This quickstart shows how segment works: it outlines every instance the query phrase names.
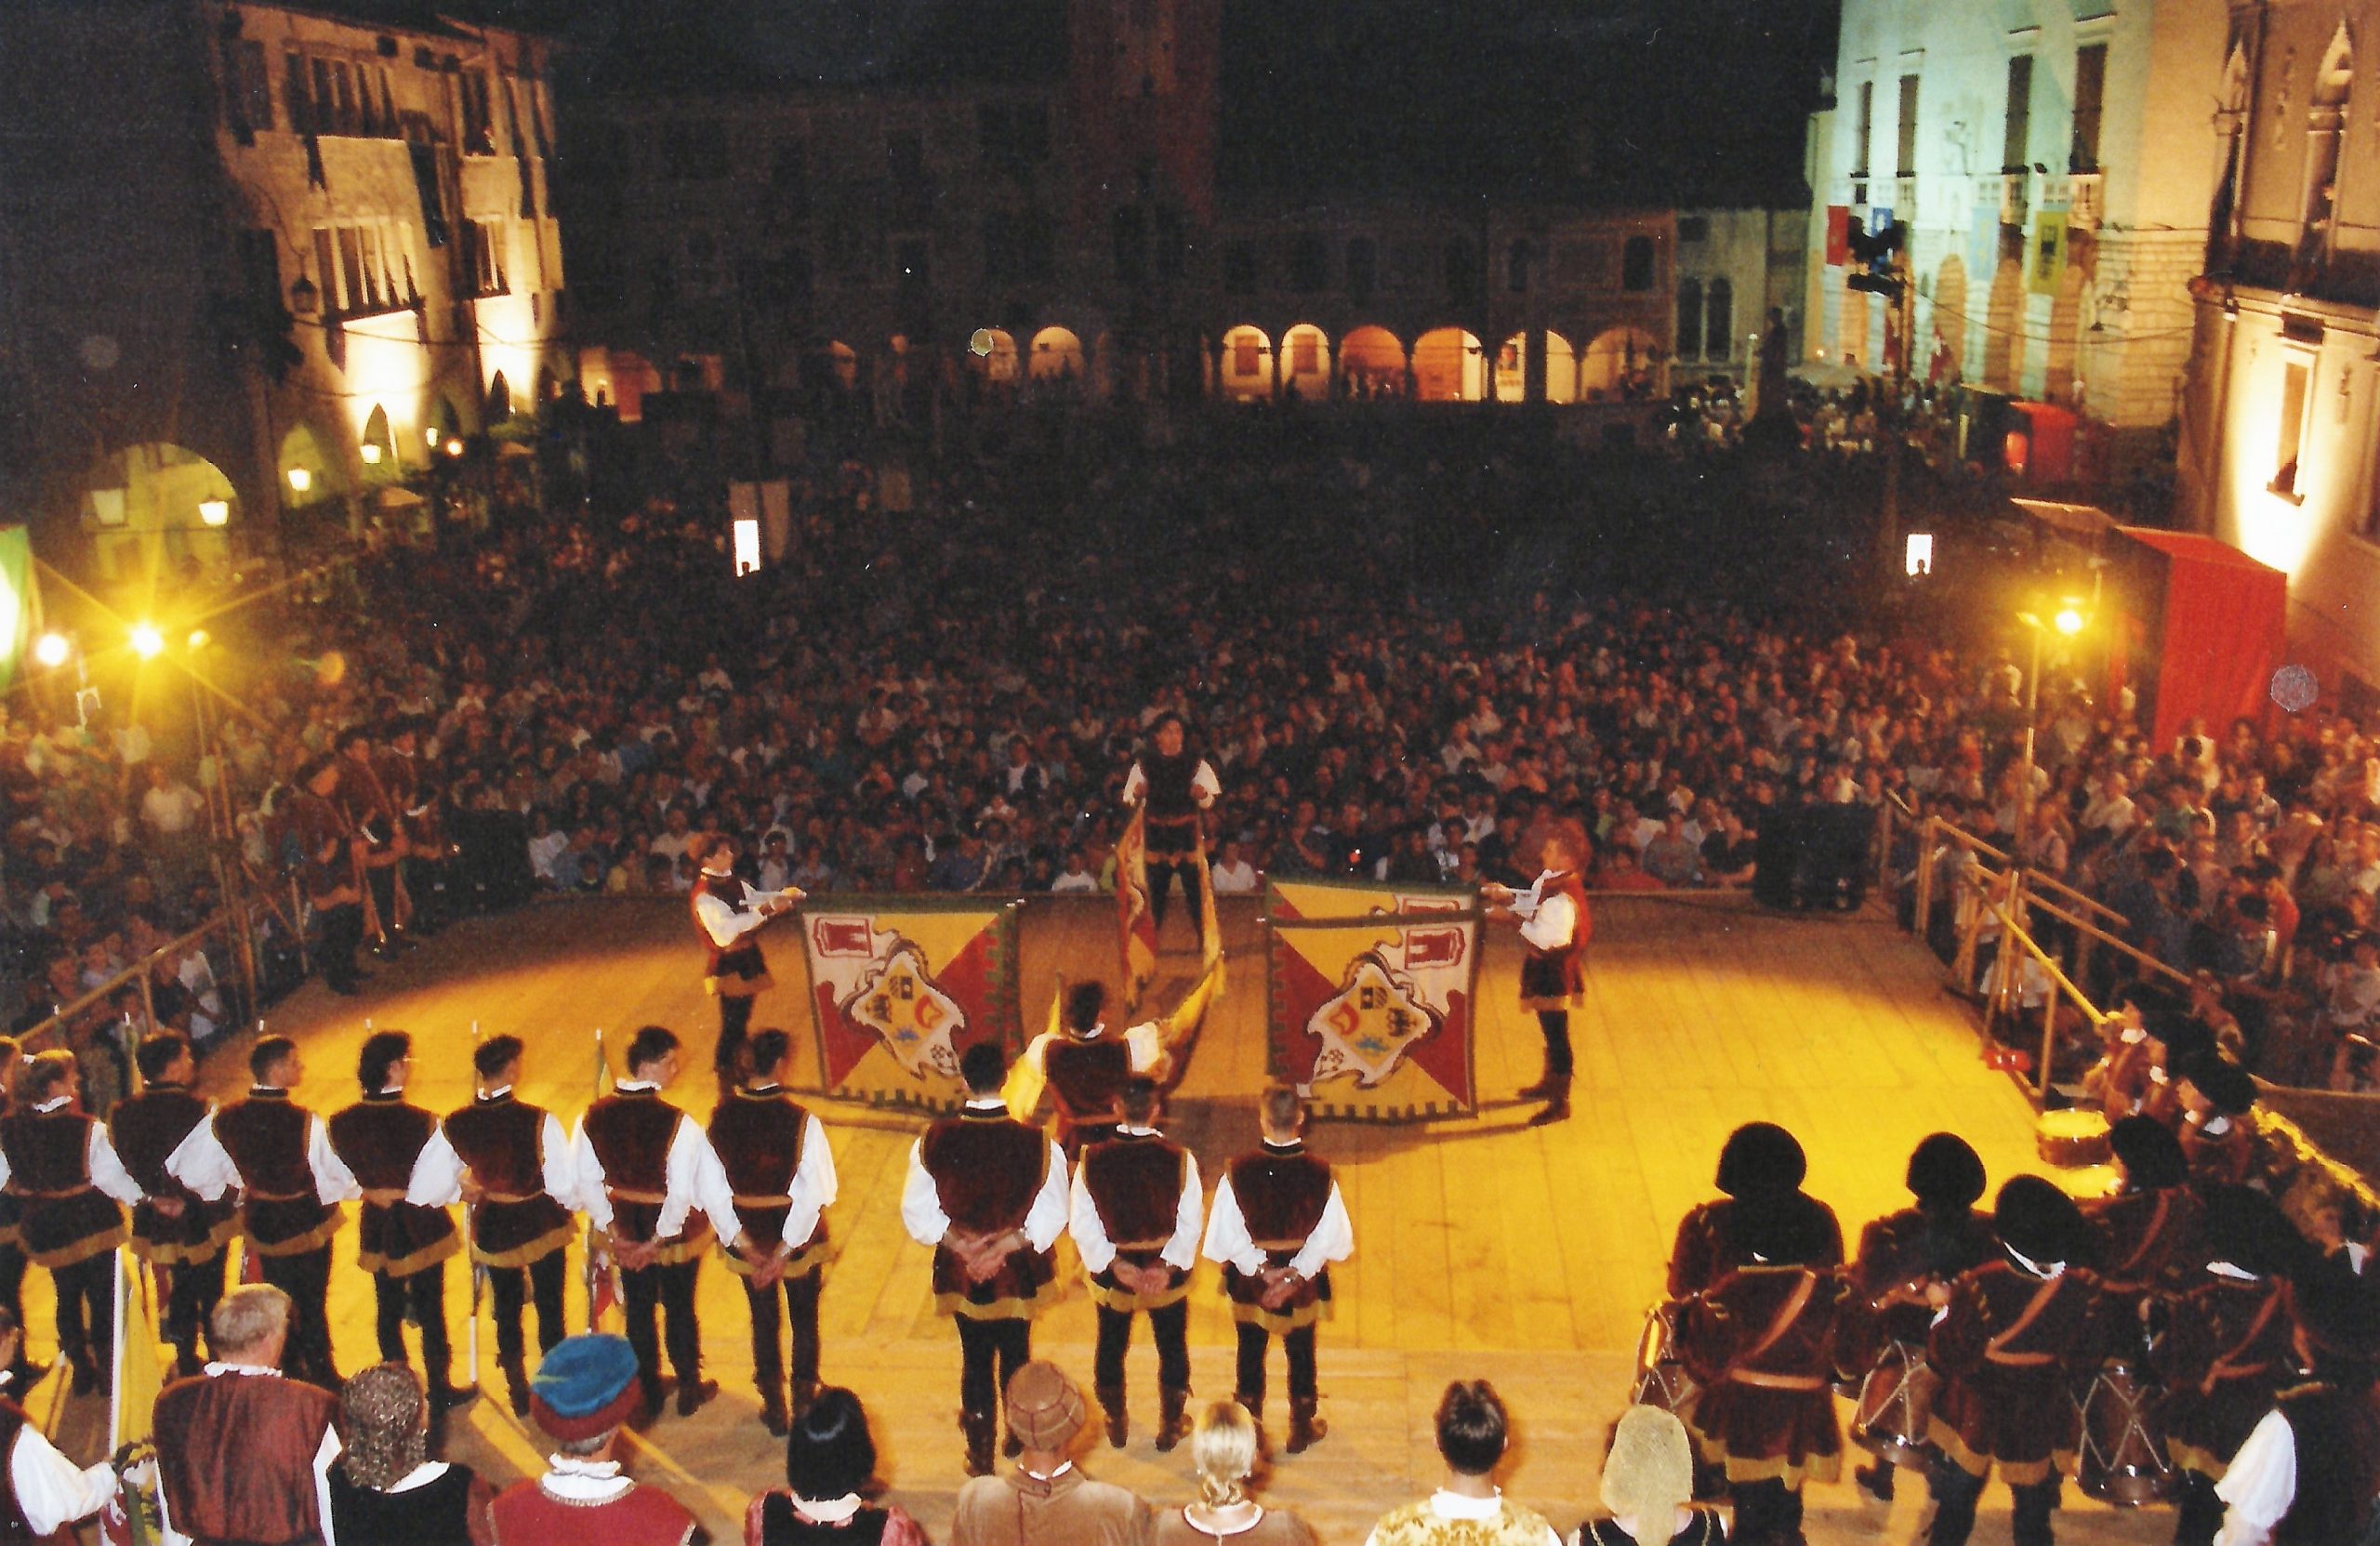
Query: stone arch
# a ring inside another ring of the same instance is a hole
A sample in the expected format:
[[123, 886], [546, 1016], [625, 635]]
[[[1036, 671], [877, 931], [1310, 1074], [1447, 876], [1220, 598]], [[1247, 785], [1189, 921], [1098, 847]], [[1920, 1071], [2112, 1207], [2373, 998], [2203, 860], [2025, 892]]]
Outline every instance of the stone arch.
[[1548, 329], [1544, 335], [1546, 354], [1545, 383], [1545, 401], [1555, 403], [1569, 403], [1578, 401], [1579, 358], [1573, 344], [1563, 334]]
[[390, 418], [384, 404], [376, 403], [367, 416], [360, 440], [360, 454], [367, 469], [376, 469], [386, 475], [393, 475], [402, 464], [403, 453], [393, 438]]
[[[86, 476], [80, 501], [83, 523], [92, 534], [99, 575], [112, 582], [158, 575], [186, 556], [210, 563], [231, 557], [230, 528], [237, 523], [241, 504], [233, 482], [215, 463], [178, 443], [157, 442], [129, 445], [100, 459]], [[207, 518], [215, 506], [220, 523]]]
[[1485, 362], [1479, 338], [1464, 329], [1443, 327], [1425, 333], [1416, 342], [1411, 356], [1417, 400], [1477, 402], [1484, 394]]
[[1937, 274], [1932, 300], [1933, 330], [1948, 358], [1948, 380], [1958, 380], [1963, 375], [1967, 337], [1968, 283], [1963, 258], [1954, 253], [1945, 258]]
[[1399, 338], [1383, 326], [1369, 324], [1353, 329], [1342, 338], [1339, 353], [1340, 371], [1353, 394], [1359, 396], [1402, 396], [1406, 390], [1407, 354]]
[[1629, 324], [1608, 328], [1592, 341], [1581, 358], [1579, 376], [1580, 400], [1591, 402], [1623, 400], [1649, 396], [1657, 387], [1658, 340], [1646, 330]]
[[309, 425], [298, 424], [284, 434], [278, 453], [275, 473], [280, 495], [289, 507], [303, 507], [332, 496], [344, 489], [343, 464]]
[[967, 366], [988, 382], [998, 384], [1013, 383], [1019, 375], [1019, 353], [1013, 336], [1001, 328], [980, 328], [972, 336], [967, 354]]
[[1282, 339], [1281, 378], [1284, 390], [1314, 402], [1328, 398], [1332, 379], [1332, 359], [1328, 337], [1319, 326], [1302, 322], [1287, 329]]
[[1036, 382], [1067, 380], [1081, 384], [1085, 376], [1085, 355], [1080, 340], [1074, 332], [1064, 327], [1052, 325], [1042, 328], [1033, 336], [1027, 366], [1030, 378]]
[[1218, 387], [1221, 394], [1238, 399], [1271, 399], [1274, 388], [1273, 348], [1268, 334], [1252, 324], [1241, 324], [1227, 330], [1223, 336]]
[[514, 405], [512, 390], [503, 371], [499, 369], [494, 373], [488, 387], [485, 410], [483, 422], [491, 426], [505, 423], [514, 416]]

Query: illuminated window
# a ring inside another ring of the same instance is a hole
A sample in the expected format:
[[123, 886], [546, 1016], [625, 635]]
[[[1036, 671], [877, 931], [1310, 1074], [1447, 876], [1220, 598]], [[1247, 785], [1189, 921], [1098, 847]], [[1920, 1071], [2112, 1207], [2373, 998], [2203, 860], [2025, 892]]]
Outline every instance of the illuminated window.
[[2284, 361], [2275, 457], [2278, 469], [2269, 486], [2271, 492], [2294, 500], [2302, 499], [2304, 438], [2307, 426], [2307, 410], [2312, 377], [2311, 356]]
[[761, 566], [760, 524], [757, 519], [737, 519], [733, 523], [733, 536], [734, 575], [739, 577], [758, 571]]
[[1262, 337], [1251, 331], [1246, 331], [1235, 336], [1232, 341], [1233, 360], [1233, 373], [1236, 377], [1248, 377], [1260, 374], [1263, 345]]
[[1295, 375], [1307, 376], [1318, 374], [1322, 371], [1321, 356], [1322, 337], [1317, 332], [1308, 329], [1292, 335], [1289, 341], [1291, 350], [1291, 370]]

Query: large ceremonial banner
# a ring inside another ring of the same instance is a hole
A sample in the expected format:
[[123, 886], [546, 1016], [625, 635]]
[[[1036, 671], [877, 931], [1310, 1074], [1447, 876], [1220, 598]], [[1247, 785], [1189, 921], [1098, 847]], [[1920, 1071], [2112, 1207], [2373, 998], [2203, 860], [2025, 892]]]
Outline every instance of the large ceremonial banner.
[[1138, 1008], [1143, 994], [1156, 974], [1157, 938], [1147, 879], [1144, 813], [1136, 810], [1116, 845], [1115, 887], [1118, 908], [1119, 952], [1126, 1013]]
[[931, 1110], [955, 1110], [965, 1101], [959, 1059], [969, 1045], [992, 1040], [1012, 1057], [1022, 1046], [1017, 974], [1020, 905], [972, 899], [825, 897], [807, 900], [800, 913], [825, 1094], [835, 1098]]
[[1317, 1115], [1373, 1120], [1412, 1120], [1476, 1111], [1473, 1050], [1480, 919], [1468, 889], [1361, 882], [1279, 880], [1267, 883], [1268, 1069], [1273, 1077], [1298, 1086]]

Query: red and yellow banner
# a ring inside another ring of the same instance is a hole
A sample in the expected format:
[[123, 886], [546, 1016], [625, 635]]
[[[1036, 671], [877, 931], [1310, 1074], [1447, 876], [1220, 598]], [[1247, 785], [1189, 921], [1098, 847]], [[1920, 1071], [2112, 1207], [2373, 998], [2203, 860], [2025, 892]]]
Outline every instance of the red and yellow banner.
[[1297, 1086], [1318, 1115], [1373, 1120], [1410, 1120], [1475, 1112], [1477, 1091], [1473, 1069], [1479, 918], [1467, 890], [1379, 883], [1282, 880], [1268, 884], [1268, 1068], [1273, 1077]]
[[824, 898], [806, 903], [800, 918], [825, 1093], [830, 1097], [930, 1110], [954, 1110], [966, 1100], [959, 1062], [968, 1046], [992, 1040], [1012, 1057], [1021, 1044], [1017, 965], [1018, 904], [915, 898]]
[[[1138, 1007], [1143, 994], [1156, 972], [1157, 937], [1148, 884], [1144, 813], [1136, 808], [1116, 847], [1115, 887], [1118, 908], [1119, 944], [1124, 1002], [1127, 1011]], [[1209, 940], [1215, 937], [1210, 927]]]

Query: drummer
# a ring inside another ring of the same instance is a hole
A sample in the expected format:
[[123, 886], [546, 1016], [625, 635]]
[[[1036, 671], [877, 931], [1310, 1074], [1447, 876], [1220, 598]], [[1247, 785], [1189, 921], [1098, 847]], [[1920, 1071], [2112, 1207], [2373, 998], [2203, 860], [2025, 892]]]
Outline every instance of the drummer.
[[2119, 993], [2114, 1011], [2101, 1023], [2106, 1048], [2098, 1064], [2084, 1076], [2084, 1090], [2097, 1100], [2110, 1125], [2135, 1112], [2149, 1085], [2149, 1071], [2154, 1060], [2148, 1041], [2147, 1016], [2151, 1010], [2163, 1011], [2175, 1008], [2168, 994], [2144, 981], [2126, 984]]
[[1942, 1381], [1928, 1431], [1946, 1457], [1931, 1477], [1937, 1506], [1928, 1546], [1964, 1546], [1973, 1528], [1977, 1500], [1995, 1467], [2015, 1496], [2014, 1538], [2018, 1546], [2049, 1546], [2063, 1473], [2075, 1460], [2077, 1414], [2069, 1388], [2072, 1375], [2095, 1367], [2103, 1334], [2101, 1299], [2086, 1275], [2069, 1266], [2086, 1258], [2090, 1235], [2078, 1208], [2053, 1184], [2036, 1176], [2018, 1176], [2003, 1185], [1991, 1222], [2000, 1247], [1995, 1256], [1926, 1296], [1942, 1309], [1929, 1337], [1928, 1362]]
[[2149, 1082], [2133, 1113], [2149, 1117], [2177, 1129], [2185, 1114], [2179, 1094], [2182, 1077], [2202, 1059], [2217, 1056], [2214, 1034], [2202, 1023], [2182, 1012], [2156, 1012], [2148, 1018], [2146, 1045], [2149, 1052]]
[[1743, 1238], [1746, 1221], [1773, 1213], [1792, 1214], [1807, 1222], [1824, 1244], [1812, 1264], [1831, 1267], [1843, 1262], [1842, 1229], [1831, 1207], [1801, 1191], [1808, 1165], [1801, 1143], [1788, 1130], [1769, 1122], [1752, 1122], [1738, 1128], [1726, 1140], [1718, 1161], [1715, 1184], [1724, 1196], [1694, 1207], [1679, 1223], [1669, 1265], [1669, 1296], [1681, 1302], [1715, 1286], [1727, 1274], [1751, 1262], [1753, 1252]]
[[2215, 1054], [2201, 1058], [2181, 1078], [2179, 1088], [2184, 1118], [2177, 1135], [2194, 1183], [2200, 1185], [2238, 1184], [2246, 1182], [2253, 1156], [2251, 1115], [2256, 1097], [2254, 1080], [2243, 1069]]
[[2202, 1204], [2188, 1185], [2188, 1169], [2182, 1145], [2174, 1131], [2152, 1118], [2135, 1116], [2117, 1122], [2109, 1131], [2109, 1144], [2120, 1184], [2111, 1196], [2083, 1205], [2096, 1239], [2096, 1256], [2102, 1288], [2109, 1296], [2136, 1305], [2166, 1282], [2194, 1233]]
[[[1875, 1369], [1898, 1349], [1897, 1369], [1921, 1361], [1934, 1310], [1926, 1291], [1990, 1259], [1998, 1249], [1990, 1222], [1973, 1211], [1986, 1186], [1985, 1167], [1974, 1148], [1954, 1134], [1939, 1131], [1921, 1141], [1910, 1159], [1904, 1182], [1916, 1205], [1871, 1222], [1862, 1232], [1851, 1278], [1854, 1290], [1841, 1328], [1838, 1357], [1845, 1368]], [[1854, 1472], [1856, 1481], [1869, 1496], [1887, 1503], [1894, 1498], [1894, 1466], [1881, 1459]], [[1922, 1432], [1905, 1436], [1921, 1444], [1926, 1435]]]

